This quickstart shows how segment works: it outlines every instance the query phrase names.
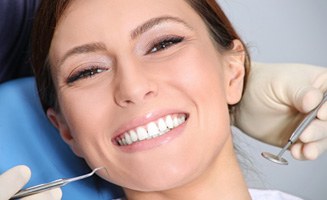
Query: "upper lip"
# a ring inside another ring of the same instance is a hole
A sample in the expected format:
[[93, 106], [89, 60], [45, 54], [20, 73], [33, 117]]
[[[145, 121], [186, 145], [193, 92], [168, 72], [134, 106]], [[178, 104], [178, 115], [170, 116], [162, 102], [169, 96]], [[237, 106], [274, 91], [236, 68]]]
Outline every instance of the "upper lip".
[[114, 139], [128, 131], [136, 128], [140, 126], [144, 126], [148, 124], [150, 122], [158, 120], [158, 119], [171, 114], [184, 114], [189, 115], [185, 112], [181, 111], [174, 110], [176, 111], [169, 110], [171, 111], [165, 111], [149, 112], [146, 114], [140, 117], [138, 117], [129, 121], [121, 126], [115, 131], [113, 135], [113, 139]]

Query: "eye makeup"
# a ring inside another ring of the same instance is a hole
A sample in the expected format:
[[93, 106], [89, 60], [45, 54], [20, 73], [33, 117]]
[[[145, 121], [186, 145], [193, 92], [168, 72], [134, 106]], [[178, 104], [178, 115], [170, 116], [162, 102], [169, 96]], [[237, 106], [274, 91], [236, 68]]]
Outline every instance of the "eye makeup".
[[159, 39], [155, 39], [154, 41], [150, 43], [150, 49], [145, 53], [147, 54], [154, 53], [165, 50], [183, 41], [185, 37], [179, 36], [167, 35], [169, 36], [160, 37]]
[[[68, 84], [72, 84], [77, 81], [89, 78], [91, 78], [101, 73], [112, 69], [102, 63], [91, 63], [89, 64], [83, 64], [82, 66], [78, 67], [78, 70], [74, 70], [68, 77], [66, 80], [67, 85]], [[184, 41], [184, 37], [180, 36], [172, 35], [166, 35], [168, 36], [159, 37], [151, 42], [150, 43], [149, 47], [145, 54], [146, 55], [150, 54], [159, 53], [160, 51], [164, 51]]]
[[110, 68], [99, 63], [93, 63], [89, 64], [86, 64], [86, 67], [80, 67], [80, 69], [74, 71], [70, 74], [66, 80], [67, 85], [68, 84], [71, 84], [77, 81], [88, 78], [91, 78], [103, 72], [110, 70]]

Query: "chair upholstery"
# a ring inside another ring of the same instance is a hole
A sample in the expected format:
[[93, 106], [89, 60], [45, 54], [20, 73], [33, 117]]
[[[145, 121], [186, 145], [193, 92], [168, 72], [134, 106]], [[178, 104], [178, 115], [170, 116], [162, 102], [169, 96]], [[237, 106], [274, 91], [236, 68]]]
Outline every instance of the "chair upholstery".
[[[0, 84], [0, 174], [13, 166], [20, 165], [26, 165], [30, 167], [32, 172], [32, 177], [27, 186], [48, 182], [60, 178], [77, 176], [91, 171], [83, 160], [74, 155], [68, 146], [62, 140], [58, 132], [50, 123], [47, 119], [42, 109], [37, 95], [34, 78], [28, 77]], [[120, 188], [105, 181], [96, 176], [93, 176], [85, 180], [73, 183], [63, 187], [63, 199], [75, 199], [84, 200], [111, 199], [119, 196], [123, 193]]]

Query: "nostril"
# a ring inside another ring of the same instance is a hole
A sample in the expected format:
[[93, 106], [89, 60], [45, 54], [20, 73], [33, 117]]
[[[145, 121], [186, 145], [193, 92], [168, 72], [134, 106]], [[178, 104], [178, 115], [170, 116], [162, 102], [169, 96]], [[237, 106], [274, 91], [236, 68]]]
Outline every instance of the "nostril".
[[126, 100], [125, 103], [129, 104], [134, 103], [130, 100]]
[[126, 79], [128, 78], [122, 79], [118, 84], [116, 89], [115, 87], [115, 95], [114, 93], [115, 102], [120, 106], [125, 107], [129, 105], [137, 104], [141, 103], [141, 105], [145, 101], [149, 100], [154, 97], [157, 96], [158, 93], [156, 84], [151, 81], [147, 79], [142, 78], [136, 79], [136, 77], [133, 78], [135, 79]]
[[148, 97], [152, 97], [156, 96], [156, 92], [151, 90], [152, 91], [148, 91], [144, 96], [144, 100], [145, 99]]

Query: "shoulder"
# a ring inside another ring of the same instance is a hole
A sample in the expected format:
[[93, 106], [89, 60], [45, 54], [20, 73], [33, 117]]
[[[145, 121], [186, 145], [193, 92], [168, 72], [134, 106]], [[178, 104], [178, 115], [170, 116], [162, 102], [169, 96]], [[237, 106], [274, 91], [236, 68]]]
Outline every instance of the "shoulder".
[[303, 200], [300, 198], [277, 190], [267, 190], [253, 189], [249, 189], [249, 191], [253, 200]]

